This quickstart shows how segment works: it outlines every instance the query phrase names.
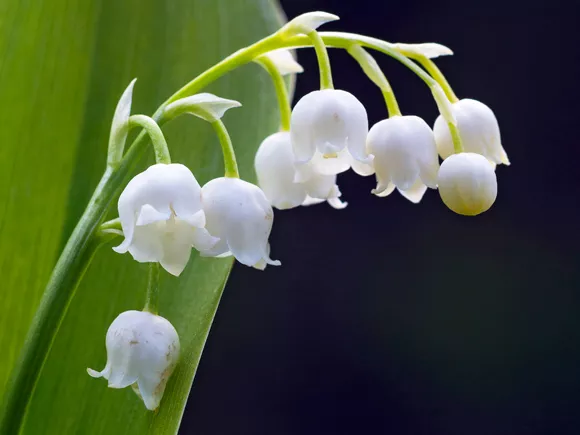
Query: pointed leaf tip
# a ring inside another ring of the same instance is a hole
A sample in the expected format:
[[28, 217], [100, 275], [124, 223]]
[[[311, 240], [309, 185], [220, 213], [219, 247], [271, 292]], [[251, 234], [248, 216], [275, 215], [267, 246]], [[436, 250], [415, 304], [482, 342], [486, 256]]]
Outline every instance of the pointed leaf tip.
[[307, 34], [315, 30], [322, 25], [328, 22], [339, 20], [339, 16], [330, 13], [319, 11], [305, 13], [296, 17], [290, 21], [283, 27], [283, 31], [293, 35], [298, 34]]

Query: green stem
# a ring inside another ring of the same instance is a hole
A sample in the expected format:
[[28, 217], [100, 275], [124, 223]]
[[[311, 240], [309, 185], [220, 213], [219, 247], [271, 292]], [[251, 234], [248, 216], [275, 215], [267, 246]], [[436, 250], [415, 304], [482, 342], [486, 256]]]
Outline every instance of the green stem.
[[449, 128], [453, 143], [454, 149], [455, 154], [461, 153], [465, 150], [463, 148], [461, 136], [460, 137], [458, 126], [452, 123], [453, 122], [448, 122], [448, 128]]
[[112, 230], [122, 230], [122, 228], [121, 223], [119, 218], [115, 218], [115, 219], [110, 220], [101, 224], [99, 228], [100, 228], [101, 231]]
[[[429, 86], [438, 83], [429, 74], [414, 62], [402, 54], [390, 43], [379, 39], [361, 35], [343, 32], [319, 32], [319, 35], [322, 39], [326, 47], [348, 49], [353, 43], [382, 52], [394, 58], [408, 68], [418, 76]], [[281, 41], [279, 48], [302, 48], [311, 46], [312, 42], [308, 36], [298, 35]]]
[[130, 129], [136, 127], [141, 127], [146, 131], [150, 138], [154, 148], [156, 163], [171, 164], [171, 159], [167, 143], [163, 134], [158, 124], [151, 118], [145, 115], [134, 115], [129, 118], [128, 124]]
[[88, 267], [98, 246], [107, 240], [101, 236], [99, 227], [114, 197], [118, 195], [123, 185], [145, 149], [147, 136], [143, 131], [135, 140], [116, 169], [107, 168], [77, 225], [66, 244], [53, 271], [27, 335], [19, 360], [16, 365], [5, 395], [5, 405], [0, 418], [0, 435], [18, 435], [25, 420], [26, 413], [40, 375], [65, 314], [81, 279]]
[[56, 336], [56, 332], [62, 322], [64, 315], [80, 281], [101, 242], [98, 238], [90, 237], [98, 227], [100, 220], [109, 203], [102, 198], [111, 195], [113, 186], [111, 180], [114, 174], [108, 170], [103, 176], [90, 201], [86, 210], [66, 245], [54, 269], [32, 323], [22, 351], [20, 359], [16, 365], [6, 394], [4, 411], [0, 423], [0, 433], [4, 435], [19, 434], [31, 397], [36, 385], [41, 371]]
[[241, 49], [232, 54], [199, 75], [176, 92], [167, 100], [163, 104], [155, 113], [161, 113], [165, 105], [184, 97], [194, 94], [228, 72], [236, 68], [252, 61], [259, 56], [279, 48], [281, 43], [281, 37], [275, 33], [247, 47]]
[[217, 135], [222, 149], [225, 171], [225, 177], [234, 178], [239, 178], [239, 174], [237, 162], [232, 142], [228, 132], [223, 122], [219, 119], [212, 122], [211, 124]]
[[159, 278], [160, 272], [159, 263], [155, 262], [149, 264], [148, 275], [148, 281], [146, 295], [146, 300], [145, 305], [143, 311], [147, 311], [153, 314], [158, 314], [159, 296]]
[[359, 45], [357, 44], [352, 44], [347, 50], [350, 55], [357, 61], [367, 76], [374, 84], [378, 86], [382, 93], [386, 103], [389, 117], [396, 116], [401, 116], [401, 112], [394, 93], [391, 86], [384, 73], [379, 66], [374, 58]]
[[334, 89], [330, 61], [327, 49], [325, 43], [318, 32], [314, 30], [307, 35], [311, 42], [315, 50], [318, 62], [320, 77], [320, 89]]
[[441, 86], [447, 97], [453, 104], [459, 100], [444, 75], [433, 61], [425, 56], [419, 55], [410, 55], [410, 57], [418, 61]]
[[269, 74], [272, 79], [277, 97], [279, 107], [281, 131], [290, 131], [291, 111], [291, 105], [287, 88], [283, 76], [275, 65], [273, 61], [266, 57], [262, 57], [257, 61]]

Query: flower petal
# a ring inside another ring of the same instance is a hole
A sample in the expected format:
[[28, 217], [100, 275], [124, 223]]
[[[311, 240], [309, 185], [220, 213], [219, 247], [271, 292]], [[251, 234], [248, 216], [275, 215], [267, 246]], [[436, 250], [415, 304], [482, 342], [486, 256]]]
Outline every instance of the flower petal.
[[286, 209], [299, 206], [303, 201], [306, 195], [305, 189], [296, 179], [303, 176], [307, 179], [310, 175], [310, 171], [306, 170], [309, 165], [302, 165], [297, 169], [293, 164], [294, 158], [290, 141], [290, 134], [286, 132], [279, 132], [267, 137], [261, 144], [256, 154], [254, 163], [259, 185], [272, 205], [279, 209]]
[[332, 197], [327, 200], [328, 204], [335, 209], [339, 210], [343, 209], [347, 207], [348, 203], [346, 202], [341, 201], [338, 197]]
[[379, 185], [374, 189], [370, 192], [379, 197], [385, 197], [389, 195], [394, 191], [396, 186], [392, 183], [388, 183], [387, 185]]
[[350, 169], [352, 162], [355, 161], [352, 157], [346, 148], [336, 153], [333, 157], [325, 156], [317, 151], [310, 162], [310, 170], [321, 175], [335, 175], [346, 171]]
[[410, 201], [415, 204], [419, 203], [427, 190], [427, 186], [419, 179], [418, 178], [416, 182], [410, 188], [406, 190], [398, 189], [401, 194]]
[[211, 235], [205, 228], [193, 228], [192, 241], [193, 247], [199, 251], [207, 251], [212, 249], [216, 246], [220, 239]]
[[130, 246], [128, 247], [128, 251], [137, 262], [159, 262], [163, 256], [163, 251], [164, 249], [162, 240], [164, 235], [165, 225], [165, 221], [144, 226], [137, 226], [135, 229], [133, 239]]
[[308, 206], [320, 204], [328, 200], [323, 199], [315, 198], [313, 198], [313, 197], [307, 196], [303, 203], [300, 205], [304, 206]]
[[353, 170], [356, 174], [363, 176], [369, 176], [375, 174], [374, 161], [374, 155], [373, 157], [373, 162], [366, 164], [359, 161], [351, 157], [351, 161], [350, 163]]
[[186, 222], [192, 226], [197, 228], [201, 228], [205, 227], [206, 221], [205, 212], [202, 210], [200, 210], [192, 215], [189, 215], [180, 213], [176, 213], [176, 216], [180, 219]]
[[136, 226], [143, 226], [148, 225], [153, 223], [168, 220], [171, 216], [171, 212], [158, 212], [155, 208], [148, 204], [142, 206], [136, 222]]

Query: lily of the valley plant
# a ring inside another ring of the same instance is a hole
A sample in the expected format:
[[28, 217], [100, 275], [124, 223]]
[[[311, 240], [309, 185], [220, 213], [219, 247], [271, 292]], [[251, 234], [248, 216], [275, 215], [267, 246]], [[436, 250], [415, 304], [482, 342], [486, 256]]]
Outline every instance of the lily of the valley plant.
[[[395, 44], [360, 35], [338, 32], [318, 33], [318, 27], [339, 17], [323, 12], [311, 12], [295, 18], [273, 34], [237, 52], [198, 76], [164, 102], [151, 117], [130, 112], [135, 81], [131, 82], [120, 98], [112, 123], [106, 171], [57, 264], [24, 351], [21, 367], [16, 371], [2, 421], [4, 433], [18, 433], [26, 410], [22, 397], [31, 394], [69, 302], [96, 246], [116, 240], [111, 246], [118, 254], [131, 256], [136, 262], [151, 263], [144, 310], [119, 313], [104, 337], [108, 359], [102, 371], [87, 369], [90, 376], [106, 379], [110, 388], [132, 387], [149, 411], [164, 405], [162, 399], [166, 383], [179, 360], [179, 333], [162, 314], [158, 301], [160, 267], [178, 277], [186, 267], [191, 256], [220, 257], [232, 256], [240, 263], [261, 270], [269, 266], [280, 266], [275, 247], [270, 248], [269, 237], [274, 221], [273, 207], [279, 210], [327, 202], [337, 210], [346, 207], [337, 184], [337, 175], [350, 169], [363, 176], [376, 175], [376, 187], [371, 193], [384, 198], [396, 189], [411, 202], [419, 203], [428, 189], [438, 189], [444, 205], [456, 213], [471, 216], [489, 210], [497, 195], [496, 164], [510, 164], [502, 145], [498, 123], [490, 107], [470, 98], [458, 99], [432, 58], [453, 53], [439, 44]], [[228, 109], [239, 107], [241, 103], [200, 91], [219, 76], [250, 62], [257, 62], [269, 72], [278, 97], [281, 128], [263, 140], [254, 159], [258, 185], [242, 180], [238, 174], [234, 145], [222, 120]], [[160, 126], [182, 115], [190, 114], [212, 124], [223, 150], [224, 176], [200, 185], [195, 176], [185, 165], [171, 160], [170, 150]], [[434, 127], [414, 114], [402, 115], [387, 78], [367, 49], [384, 53], [401, 62], [427, 84], [441, 115], [434, 121]], [[327, 46], [347, 51], [384, 96], [387, 116], [369, 129], [366, 107], [351, 93], [334, 87]], [[283, 75], [303, 72], [289, 49], [314, 47], [319, 64], [320, 86], [297, 101], [293, 110]], [[125, 182], [132, 165], [150, 139], [157, 163]], [[115, 196], [120, 192], [117, 220], [102, 222]], [[145, 131], [126, 148], [128, 132], [135, 127]]]

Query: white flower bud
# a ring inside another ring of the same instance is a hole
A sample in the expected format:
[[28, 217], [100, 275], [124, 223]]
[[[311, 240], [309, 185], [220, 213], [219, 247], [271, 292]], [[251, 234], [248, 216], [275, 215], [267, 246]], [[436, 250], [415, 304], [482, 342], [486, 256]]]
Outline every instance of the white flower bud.
[[[481, 102], [471, 99], [464, 99], [452, 104], [452, 110], [455, 117], [465, 152], [481, 154], [495, 164], [510, 164], [508, 157], [502, 146], [499, 127], [496, 117], [490, 108]], [[434, 133], [438, 151], [441, 157], [445, 159], [454, 153], [453, 141], [448, 127], [444, 119], [439, 115], [434, 126]]]
[[474, 216], [488, 210], [495, 201], [497, 194], [497, 181], [493, 164], [480, 154], [472, 153], [460, 153], [452, 155], [443, 161], [438, 176], [439, 193], [445, 205], [453, 211], [461, 215]]
[[372, 127], [368, 135], [367, 146], [370, 153], [374, 155], [374, 165], [377, 181], [377, 187], [372, 192], [378, 196], [385, 196], [391, 193], [395, 187], [407, 198], [415, 203], [419, 202], [428, 187], [437, 188], [437, 173], [439, 169], [439, 164], [433, 132], [423, 119], [416, 116], [395, 116], [379, 122]]
[[342, 166], [332, 162], [339, 157], [339, 153], [346, 149], [353, 158], [363, 163], [368, 164], [372, 162], [372, 157], [366, 151], [366, 139], [368, 131], [368, 122], [366, 110], [357, 98], [343, 90], [325, 89], [309, 93], [300, 99], [294, 108], [291, 118], [291, 140], [296, 162], [298, 165], [307, 163], [313, 159], [318, 152], [330, 166], [337, 167], [322, 173], [339, 173]]
[[177, 277], [184, 269], [189, 259], [192, 246], [199, 250], [208, 250], [218, 242], [217, 238], [211, 236], [205, 228], [205, 214], [202, 208], [201, 195], [201, 187], [189, 169], [182, 164], [156, 164], [134, 177], [129, 183], [119, 198], [118, 207], [119, 215], [125, 239], [123, 243], [113, 249], [120, 253], [130, 252], [135, 260], [141, 262], [159, 262], [163, 268]]
[[273, 223], [273, 211], [267, 198], [260, 188], [248, 182], [235, 178], [222, 177], [210, 181], [202, 187], [203, 208], [207, 219], [206, 227], [209, 233], [221, 240], [213, 248], [201, 251], [202, 256], [214, 256], [219, 257], [232, 255], [243, 264], [261, 269], [265, 268], [267, 264], [279, 266], [281, 262], [270, 259], [268, 240]]
[[289, 132], [278, 132], [267, 137], [260, 146], [255, 156], [255, 168], [259, 185], [273, 206], [282, 210], [304, 205], [309, 205], [327, 201], [335, 208], [344, 208], [345, 204], [339, 200], [340, 192], [336, 183], [336, 175], [324, 175], [316, 172], [314, 166], [310, 164], [302, 165], [299, 177], [296, 171]]
[[100, 372], [90, 369], [86, 369], [89, 375], [95, 378], [102, 377], [106, 379], [110, 388], [124, 388], [131, 385], [134, 390], [143, 401], [147, 409], [152, 410], [157, 409], [164, 393], [166, 384], [176, 365], [180, 350], [180, 344], [178, 335], [171, 323], [162, 317], [147, 312], [137, 311], [128, 311], [121, 314], [113, 321], [108, 330], [106, 336], [107, 362], [105, 368]]

